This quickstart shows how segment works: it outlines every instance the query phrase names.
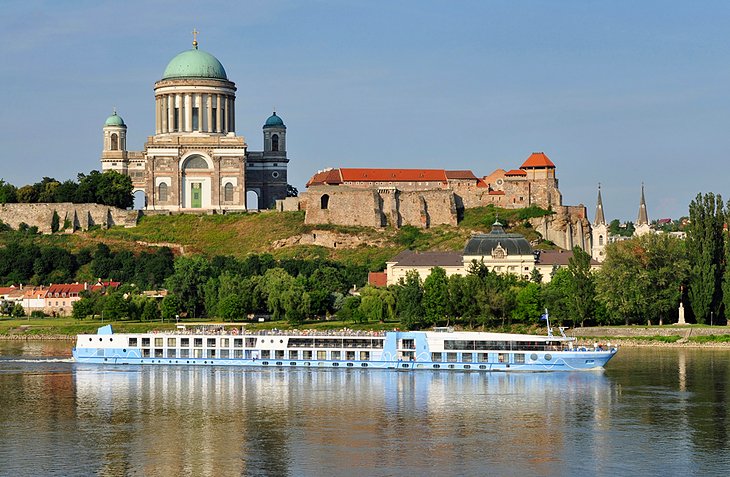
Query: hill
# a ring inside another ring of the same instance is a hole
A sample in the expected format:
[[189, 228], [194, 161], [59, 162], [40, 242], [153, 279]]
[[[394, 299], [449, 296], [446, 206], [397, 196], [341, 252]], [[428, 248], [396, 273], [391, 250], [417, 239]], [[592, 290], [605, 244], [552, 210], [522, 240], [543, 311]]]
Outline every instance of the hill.
[[[472, 233], [489, 231], [496, 218], [511, 226], [511, 231], [524, 234], [529, 240], [540, 240], [539, 234], [532, 229], [527, 219], [547, 215], [547, 211], [535, 207], [513, 210], [489, 206], [466, 210], [459, 226], [439, 226], [424, 230], [411, 227], [377, 229], [365, 227], [347, 227], [332, 225], [304, 225], [304, 212], [278, 212], [268, 211], [221, 215], [199, 215], [189, 214], [162, 216], [143, 216], [135, 228], [118, 227], [65, 234], [34, 236], [33, 240], [62, 247], [74, 251], [102, 242], [117, 250], [122, 249], [137, 251], [169, 245], [177, 254], [227, 255], [243, 257], [251, 253], [270, 253], [278, 258], [327, 258], [338, 261], [368, 265], [372, 269], [382, 268], [385, 261], [406, 248], [417, 250], [461, 250]], [[9, 234], [2, 234], [1, 241], [7, 242]]]

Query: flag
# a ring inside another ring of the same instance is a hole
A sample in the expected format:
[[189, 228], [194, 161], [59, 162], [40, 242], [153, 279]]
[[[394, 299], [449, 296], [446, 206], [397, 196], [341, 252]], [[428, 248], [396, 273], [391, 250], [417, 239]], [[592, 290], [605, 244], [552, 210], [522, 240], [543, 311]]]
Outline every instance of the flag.
[[546, 313], [541, 315], [540, 320], [544, 320], [547, 321], [548, 319], [548, 314]]

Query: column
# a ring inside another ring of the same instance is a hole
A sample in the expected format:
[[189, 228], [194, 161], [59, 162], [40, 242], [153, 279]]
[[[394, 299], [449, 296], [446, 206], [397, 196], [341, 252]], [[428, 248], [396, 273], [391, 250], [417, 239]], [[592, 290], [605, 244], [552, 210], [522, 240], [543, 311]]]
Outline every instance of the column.
[[184, 131], [188, 132], [192, 131], [192, 101], [191, 94], [187, 93], [184, 96], [184, 116], [185, 126]]
[[206, 132], [214, 132], [212, 126], [212, 111], [213, 103], [211, 94], [207, 94], [206, 97]]
[[161, 100], [162, 110], [160, 111], [161, 119], [161, 133], [169, 133], [168, 126], [168, 107], [169, 109], [168, 100], [168, 95], [162, 95]]
[[230, 131], [235, 132], [235, 98], [231, 96], [230, 101], [230, 123], [231, 121], [230, 127]]
[[229, 99], [230, 98], [226, 97], [224, 98], [225, 104], [224, 131], [226, 134], [229, 130], [230, 132], [229, 125], [229, 112], [230, 114], [229, 105]]
[[175, 100], [175, 96], [171, 94], [168, 94], [167, 97], [168, 111], [167, 109], [168, 123], [168, 132], [173, 132], [174, 128], [174, 116]]
[[222, 115], [221, 108], [222, 104], [221, 97], [220, 95], [216, 95], [216, 102], [217, 106], [216, 115], [216, 131], [214, 132], [220, 133], [222, 129]]

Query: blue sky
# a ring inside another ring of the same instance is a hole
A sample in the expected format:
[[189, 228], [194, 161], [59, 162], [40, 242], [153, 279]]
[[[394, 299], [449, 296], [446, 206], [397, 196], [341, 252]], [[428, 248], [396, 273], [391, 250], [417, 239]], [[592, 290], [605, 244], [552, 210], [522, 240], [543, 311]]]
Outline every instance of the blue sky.
[[585, 204], [593, 219], [597, 186], [601, 182], [606, 218], [636, 220], [641, 183], [645, 183], [650, 218], [678, 217], [687, 213], [687, 204], [699, 192], [717, 192], [730, 199], [726, 153], [730, 152], [730, 2], [592, 1], [376, 1], [320, 0], [212, 2], [160, 1], [2, 1], [3, 47], [0, 51], [0, 145], [0, 177], [19, 186], [50, 176], [62, 180], [100, 167], [101, 127], [114, 106], [128, 125], [128, 149], [140, 151], [147, 136], [154, 133], [154, 85], [170, 59], [191, 45], [193, 27], [200, 31], [200, 48], [217, 56], [238, 88], [236, 132], [246, 137], [250, 150], [262, 150], [262, 125], [274, 107], [288, 126], [289, 179], [299, 190], [313, 173], [326, 167], [409, 167], [469, 169], [481, 177], [498, 168], [515, 169], [534, 151], [543, 151], [555, 162], [565, 205]]

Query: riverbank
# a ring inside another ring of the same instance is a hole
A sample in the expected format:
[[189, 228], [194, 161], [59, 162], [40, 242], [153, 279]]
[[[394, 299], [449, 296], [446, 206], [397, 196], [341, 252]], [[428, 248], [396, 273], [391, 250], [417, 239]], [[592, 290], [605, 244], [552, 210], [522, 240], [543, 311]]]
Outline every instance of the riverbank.
[[[730, 327], [719, 326], [688, 325], [684, 326], [668, 325], [670, 326], [637, 326], [589, 327], [569, 329], [566, 334], [576, 337], [579, 345], [590, 347], [595, 343], [606, 345], [630, 347], [703, 348], [730, 348]], [[111, 323], [116, 333], [141, 333], [155, 331], [175, 330], [176, 323], [147, 322], [124, 322], [79, 321], [68, 318], [46, 319], [16, 320], [4, 319], [0, 320], [0, 340], [22, 341], [27, 340], [41, 340], [74, 341], [77, 334], [95, 333], [98, 327]], [[346, 327], [357, 330], [384, 331], [397, 327], [397, 323], [373, 323], [361, 325], [347, 322], [331, 321], [302, 326], [301, 329], [341, 329]], [[267, 322], [265, 323], [227, 323], [228, 326], [244, 326], [252, 331], [256, 330], [276, 328], [284, 330], [290, 328], [286, 322]], [[515, 329], [501, 329], [495, 331], [539, 334], [544, 332], [544, 328], [523, 329], [515, 327]]]

